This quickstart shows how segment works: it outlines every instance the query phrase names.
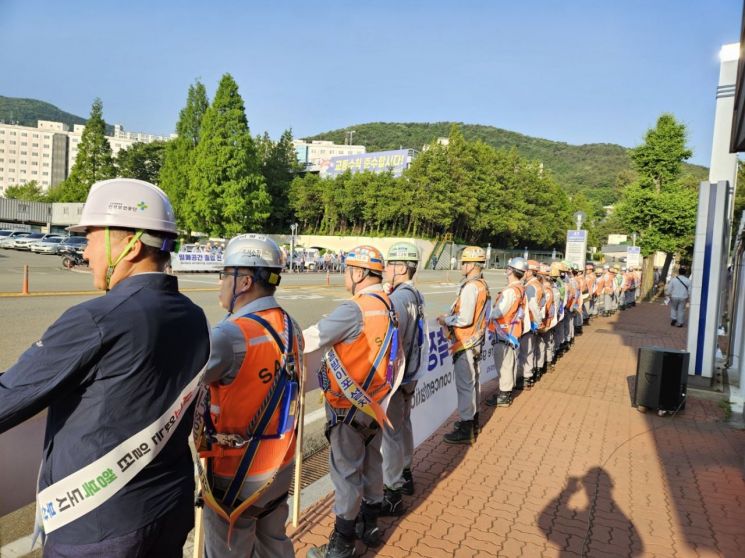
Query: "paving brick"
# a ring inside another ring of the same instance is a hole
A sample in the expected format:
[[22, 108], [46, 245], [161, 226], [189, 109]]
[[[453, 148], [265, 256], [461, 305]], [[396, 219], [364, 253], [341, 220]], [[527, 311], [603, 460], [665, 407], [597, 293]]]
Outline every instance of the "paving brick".
[[[509, 409], [482, 408], [483, 433], [472, 447], [448, 446], [441, 439], [455, 417], [415, 451], [414, 472], [417, 482], [417, 497], [407, 498], [408, 512], [404, 517], [380, 521], [387, 539], [381, 549], [365, 551], [364, 557], [396, 558], [557, 556], [562, 558], [582, 555], [593, 503], [591, 532], [586, 549], [588, 556], [741, 556], [745, 543], [745, 484], [742, 472], [742, 457], [745, 453], [745, 433], [727, 427], [717, 401], [689, 392], [686, 411], [673, 418], [639, 413], [630, 404], [639, 346], [685, 347], [685, 328], [670, 328], [666, 308], [658, 304], [640, 304], [609, 319], [594, 319], [566, 356], [529, 392], [521, 392]], [[290, 531], [299, 557], [312, 544], [325, 542], [333, 525], [330, 497], [312, 506], [304, 515], [300, 528]], [[483, 388], [490, 395], [496, 388], [494, 383]]]

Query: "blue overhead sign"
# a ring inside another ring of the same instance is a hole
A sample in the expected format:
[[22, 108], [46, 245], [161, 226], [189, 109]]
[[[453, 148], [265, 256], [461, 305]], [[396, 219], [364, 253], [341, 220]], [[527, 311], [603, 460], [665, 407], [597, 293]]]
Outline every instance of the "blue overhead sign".
[[355, 173], [369, 171], [379, 173], [391, 171], [394, 176], [400, 176], [408, 164], [409, 156], [409, 149], [397, 150], [331, 157], [323, 174], [329, 177], [335, 177], [347, 171]]

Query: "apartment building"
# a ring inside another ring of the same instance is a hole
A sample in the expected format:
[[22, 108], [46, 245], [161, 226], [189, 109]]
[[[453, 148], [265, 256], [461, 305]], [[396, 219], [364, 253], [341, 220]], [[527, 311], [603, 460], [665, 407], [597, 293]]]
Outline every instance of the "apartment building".
[[363, 154], [367, 151], [364, 145], [344, 145], [336, 144], [332, 141], [316, 140], [309, 142], [302, 140], [293, 140], [299, 163], [308, 167], [319, 167], [322, 161], [327, 161], [332, 157], [346, 155], [356, 155]]
[[[71, 131], [65, 123], [51, 121], [39, 120], [36, 127], [32, 127], [0, 123], [0, 196], [3, 196], [7, 186], [20, 185], [36, 180], [44, 192], [67, 178], [76, 158], [84, 127], [76, 124]], [[169, 137], [139, 132], [126, 132], [121, 125], [114, 125], [114, 135], [107, 137], [114, 156], [121, 150], [137, 142], [147, 143], [158, 140], [169, 140]]]

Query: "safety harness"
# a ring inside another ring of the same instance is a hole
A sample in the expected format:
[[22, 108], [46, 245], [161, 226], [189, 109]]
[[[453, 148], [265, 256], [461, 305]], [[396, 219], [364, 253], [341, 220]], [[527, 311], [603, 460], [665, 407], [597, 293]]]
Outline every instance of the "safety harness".
[[[254, 460], [263, 441], [280, 439], [291, 433], [295, 433], [297, 426], [297, 400], [303, 381], [301, 346], [294, 332], [293, 322], [283, 310], [284, 337], [280, 337], [276, 330], [260, 315], [249, 313], [242, 317], [256, 322], [267, 331], [276, 344], [281, 354], [279, 373], [275, 374], [272, 385], [246, 430], [245, 435], [216, 432], [210, 413], [209, 392], [206, 386], [202, 391], [195, 414], [194, 438], [200, 457], [209, 458], [206, 470], [198, 460], [203, 502], [229, 523], [228, 540], [229, 545], [233, 527], [237, 519], [247, 511], [262, 495], [275, 479], [286, 455], [278, 454], [271, 468], [273, 472], [265, 483], [247, 499], [241, 501], [238, 497]], [[228, 455], [232, 453], [241, 455], [238, 467], [225, 492], [219, 497], [213, 490], [214, 481], [209, 457]], [[270, 433], [266, 431], [271, 419], [279, 409], [277, 432]], [[295, 360], [295, 349], [300, 354], [300, 363]], [[259, 517], [267, 510], [262, 510], [253, 517]]]

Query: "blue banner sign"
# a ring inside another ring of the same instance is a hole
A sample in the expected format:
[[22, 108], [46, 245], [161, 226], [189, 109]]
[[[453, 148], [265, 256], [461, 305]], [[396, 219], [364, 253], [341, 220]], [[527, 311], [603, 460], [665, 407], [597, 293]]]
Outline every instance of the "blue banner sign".
[[403, 171], [407, 166], [409, 158], [409, 151], [406, 149], [331, 157], [328, 166], [325, 170], [325, 176], [331, 177], [335, 177], [347, 171], [351, 171], [352, 173], [369, 171], [379, 173], [390, 171], [397, 177], [401, 175]]
[[587, 230], [568, 230], [567, 233], [567, 241], [572, 242], [582, 242], [586, 241], [587, 234]]

